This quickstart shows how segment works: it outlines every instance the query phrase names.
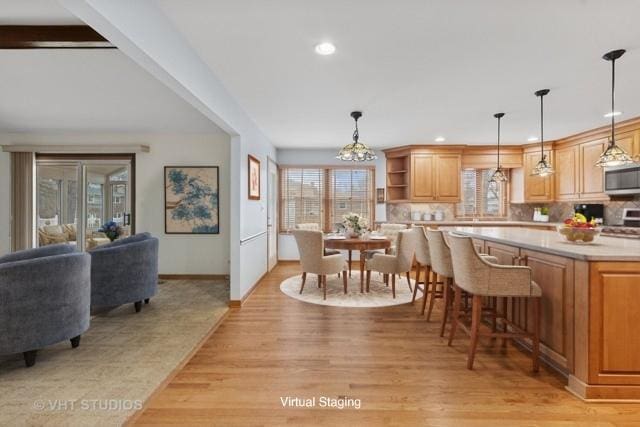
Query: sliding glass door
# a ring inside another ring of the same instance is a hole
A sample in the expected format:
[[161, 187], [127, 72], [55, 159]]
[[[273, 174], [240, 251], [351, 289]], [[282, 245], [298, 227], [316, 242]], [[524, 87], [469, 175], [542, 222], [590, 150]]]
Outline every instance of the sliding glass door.
[[120, 159], [80, 158], [66, 159], [45, 157], [37, 159], [36, 176], [37, 185], [36, 212], [37, 221], [36, 226], [37, 246], [59, 243], [66, 243], [76, 245], [82, 250], [91, 249], [132, 233], [133, 207], [132, 195], [134, 194], [132, 174], [132, 159]]

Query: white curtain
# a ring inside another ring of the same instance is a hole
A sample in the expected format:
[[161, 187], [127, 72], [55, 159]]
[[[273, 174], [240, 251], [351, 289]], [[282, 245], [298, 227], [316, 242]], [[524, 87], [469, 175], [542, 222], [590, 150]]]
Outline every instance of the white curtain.
[[35, 155], [31, 152], [11, 152], [11, 247], [12, 251], [27, 249], [33, 247], [33, 218], [35, 206], [33, 202], [34, 170]]

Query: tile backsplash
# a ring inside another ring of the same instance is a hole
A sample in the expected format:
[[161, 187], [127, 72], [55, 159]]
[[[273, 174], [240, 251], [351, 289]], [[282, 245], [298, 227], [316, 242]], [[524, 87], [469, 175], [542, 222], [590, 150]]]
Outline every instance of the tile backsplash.
[[[386, 203], [387, 222], [402, 221], [411, 221], [411, 211], [417, 211], [422, 213], [427, 212], [433, 213], [438, 210], [443, 212], [444, 216], [444, 220], [455, 220], [455, 203], [400, 203], [396, 204]], [[531, 221], [533, 217], [534, 208], [545, 206], [549, 208], [550, 222], [559, 222], [573, 214], [573, 207], [576, 202], [555, 202], [551, 203], [510, 204], [508, 219], [514, 221]], [[616, 200], [602, 202], [605, 206], [605, 224], [610, 225], [622, 225], [623, 210], [626, 208], [640, 208], [640, 195], [637, 195], [630, 199]]]
[[[559, 222], [573, 214], [573, 206], [578, 202], [555, 202], [551, 203], [521, 204], [510, 204], [509, 219], [516, 221], [532, 221], [534, 208], [539, 207], [547, 206], [549, 209], [550, 222]], [[640, 208], [640, 195], [637, 195], [630, 199], [601, 202], [605, 206], [604, 213], [604, 221], [606, 225], [622, 225], [623, 210], [626, 208]]]

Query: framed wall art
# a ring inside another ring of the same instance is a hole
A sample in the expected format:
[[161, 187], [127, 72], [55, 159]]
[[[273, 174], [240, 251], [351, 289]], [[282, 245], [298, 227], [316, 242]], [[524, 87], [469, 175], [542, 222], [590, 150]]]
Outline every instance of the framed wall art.
[[215, 166], [165, 166], [164, 171], [165, 199], [165, 234], [219, 234], [219, 168]]

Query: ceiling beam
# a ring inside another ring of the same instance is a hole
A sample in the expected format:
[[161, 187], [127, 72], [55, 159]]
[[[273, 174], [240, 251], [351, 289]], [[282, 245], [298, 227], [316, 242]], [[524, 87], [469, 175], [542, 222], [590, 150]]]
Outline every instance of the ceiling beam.
[[76, 49], [117, 48], [111, 43], [90, 27], [85, 25], [0, 25], [0, 49]]

